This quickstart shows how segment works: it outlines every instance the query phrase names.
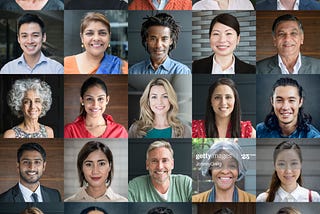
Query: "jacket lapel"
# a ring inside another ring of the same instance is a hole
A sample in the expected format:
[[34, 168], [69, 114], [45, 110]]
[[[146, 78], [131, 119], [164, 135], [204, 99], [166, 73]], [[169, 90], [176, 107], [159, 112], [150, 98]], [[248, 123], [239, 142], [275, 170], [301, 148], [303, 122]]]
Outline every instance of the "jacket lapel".
[[13, 187], [12, 191], [13, 201], [16, 202], [25, 202], [21, 191], [20, 192], [19, 184], [17, 184]]

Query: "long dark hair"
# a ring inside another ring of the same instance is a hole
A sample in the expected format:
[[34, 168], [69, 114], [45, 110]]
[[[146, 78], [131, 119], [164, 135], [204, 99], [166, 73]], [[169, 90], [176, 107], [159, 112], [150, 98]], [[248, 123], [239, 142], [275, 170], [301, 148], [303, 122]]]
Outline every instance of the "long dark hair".
[[[276, 164], [276, 160], [280, 152], [281, 152], [287, 149], [292, 149], [296, 152], [299, 157], [301, 164], [302, 162], [302, 155], [301, 150], [298, 144], [295, 143], [290, 141], [283, 141], [283, 142], [276, 146], [276, 147], [273, 154], [273, 159], [274, 165]], [[266, 202], [272, 202], [274, 201], [275, 195], [281, 184], [281, 182], [276, 172], [275, 170], [273, 174], [268, 192], [268, 196], [267, 197]], [[301, 186], [302, 184], [302, 177], [300, 172], [299, 178], [298, 176], [297, 183]]]
[[[277, 80], [273, 86], [272, 93], [270, 97], [273, 99], [273, 94], [275, 93], [275, 89], [280, 86], [292, 86], [297, 88], [300, 99], [300, 100], [304, 97], [303, 94], [303, 89], [301, 85], [295, 80], [291, 78], [285, 77], [287, 78], [281, 78]], [[311, 115], [309, 114], [304, 113], [303, 108], [304, 107], [300, 107], [299, 110], [298, 115], [297, 126], [297, 130], [300, 131], [308, 132], [310, 129], [308, 125], [309, 124], [311, 123], [312, 119]], [[277, 116], [275, 115], [274, 108], [272, 107], [270, 112], [266, 117], [264, 121], [264, 122], [266, 126], [269, 130], [279, 130], [281, 133], [281, 130]]]
[[233, 138], [242, 136], [241, 135], [241, 129], [240, 125], [241, 117], [241, 108], [239, 95], [234, 82], [232, 79], [226, 78], [220, 78], [210, 86], [208, 93], [206, 108], [205, 121], [206, 137], [209, 138], [218, 138], [219, 136], [218, 130], [216, 124], [216, 120], [215, 113], [211, 105], [211, 98], [213, 93], [217, 86], [221, 85], [225, 85], [229, 86], [232, 90], [234, 94], [235, 99], [234, 108], [231, 114], [231, 137]]

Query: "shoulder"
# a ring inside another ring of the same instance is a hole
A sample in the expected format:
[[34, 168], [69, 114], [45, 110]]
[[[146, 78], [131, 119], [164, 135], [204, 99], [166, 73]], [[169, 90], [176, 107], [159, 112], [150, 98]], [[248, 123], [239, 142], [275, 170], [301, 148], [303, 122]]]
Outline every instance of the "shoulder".
[[309, 124], [308, 125], [309, 129], [310, 129], [307, 134], [307, 138], [320, 138], [320, 133], [313, 125]]
[[171, 174], [171, 179], [175, 182], [183, 183], [188, 185], [192, 183], [192, 179], [189, 176], [180, 174]]
[[253, 137], [252, 134], [253, 136], [253, 132], [255, 136], [255, 131], [253, 127], [252, 126], [251, 121], [242, 121], [240, 122], [241, 126], [241, 137], [244, 138], [248, 138]]
[[54, 201], [52, 200], [56, 200], [60, 201], [61, 199], [61, 197], [59, 191], [56, 189], [51, 188], [41, 185], [42, 191], [43, 191], [50, 195], [50, 197], [52, 197], [54, 198], [50, 200]]
[[236, 73], [250, 73], [255, 74], [256, 72], [256, 68], [255, 66], [245, 62], [241, 60], [237, 57], [235, 55], [235, 67]]
[[313, 57], [307, 56], [302, 55], [301, 58], [303, 64], [303, 62], [306, 63], [312, 63], [312, 65], [320, 65], [320, 59], [318, 59]]
[[260, 122], [262, 123], [257, 124], [256, 128], [257, 138], [265, 138], [266, 136], [266, 132], [269, 130], [266, 126], [264, 122]]
[[63, 10], [64, 8], [64, 3], [62, 1], [58, 0], [49, 0], [47, 6], [46, 4], [45, 8], [42, 9], [46, 10]]
[[129, 181], [128, 188], [130, 189], [134, 188], [133, 189], [137, 188], [138, 191], [139, 188], [137, 187], [141, 186], [146, 187], [149, 177], [149, 175], [144, 175], [136, 177]]
[[148, 3], [143, 0], [133, 0], [129, 5], [128, 9], [131, 10], [141, 10], [145, 8], [149, 8], [148, 5]]
[[146, 70], [146, 68], [147, 60], [142, 60], [144, 61], [141, 61], [133, 65], [129, 68], [129, 73], [132, 74], [144, 74]]
[[191, 138], [192, 136], [191, 130], [189, 126], [184, 124], [183, 125], [184, 129], [183, 138]]
[[20, 56], [19, 58], [12, 60], [6, 63], [1, 69], [1, 74], [5, 74], [5, 73], [9, 74], [15, 71], [12, 70], [15, 69], [16, 69], [20, 60]]
[[[0, 194], [0, 202], [15, 202], [14, 198], [19, 192], [20, 191], [18, 186], [17, 186], [18, 184], [5, 191], [4, 193]], [[23, 202], [22, 200], [21, 202]]]
[[197, 194], [192, 196], [192, 202], [207, 202], [208, 200], [209, 195], [211, 191], [211, 188], [210, 190]]
[[203, 120], [192, 120], [192, 138], [206, 138], [205, 125], [205, 121]]
[[315, 191], [311, 191], [312, 201], [313, 202], [320, 202], [320, 197], [319, 193]]
[[139, 138], [143, 137], [138, 134], [139, 129], [138, 131], [139, 127], [139, 121], [135, 121], [130, 127], [128, 131], [129, 138]]
[[45, 127], [47, 134], [48, 138], [54, 138], [54, 133], [52, 128], [48, 126], [45, 126]]
[[256, 196], [250, 193], [244, 191], [238, 188], [239, 200], [239, 202], [255, 202], [256, 200]]
[[192, 66], [192, 73], [211, 73], [213, 60], [213, 55], [210, 56], [205, 58], [204, 58], [196, 60], [193, 61]]
[[300, 4], [299, 9], [302, 10], [319, 10], [320, 8], [320, 3], [314, 0], [310, 0], [308, 1], [300, 1]]
[[186, 65], [180, 62], [175, 60], [168, 57], [169, 63], [170, 61], [170, 67], [173, 68], [169, 70], [172, 70], [173, 69], [172, 73], [170, 72], [172, 74], [191, 74], [191, 72], [190, 68]]
[[70, 74], [79, 73], [79, 72], [76, 60], [76, 55], [71, 55], [73, 56], [68, 56], [64, 58], [64, 73], [66, 74]]
[[256, 199], [256, 202], [266, 202], [267, 196], [268, 198], [268, 193], [264, 192], [260, 194], [259, 194]]
[[13, 129], [8, 129], [10, 130], [5, 131], [3, 135], [3, 138], [15, 138], [16, 137], [15, 132]]
[[[256, 65], [256, 73], [266, 74], [270, 72], [270, 69], [272, 69], [278, 66], [278, 60], [277, 55], [276, 55], [269, 57], [258, 61]], [[279, 67], [280, 73], [281, 75], [281, 71]]]

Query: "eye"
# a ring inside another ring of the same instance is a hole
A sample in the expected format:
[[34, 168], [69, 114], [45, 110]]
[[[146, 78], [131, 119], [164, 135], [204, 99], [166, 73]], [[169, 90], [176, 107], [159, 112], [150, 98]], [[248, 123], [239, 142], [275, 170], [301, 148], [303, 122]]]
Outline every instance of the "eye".
[[98, 162], [99, 166], [101, 166], [101, 167], [106, 165], [107, 163], [105, 161], [102, 161]]
[[231, 99], [234, 98], [230, 95], [227, 95], [226, 98], [227, 99]]
[[156, 99], [158, 97], [156, 95], [152, 95], [151, 98], [152, 99]]
[[100, 102], [103, 102], [105, 100], [102, 96], [101, 98], [98, 98], [99, 103]]
[[39, 166], [40, 164], [41, 166], [42, 161], [40, 160], [36, 160], [35, 159], [34, 164]]
[[90, 97], [86, 98], [85, 100], [89, 102], [93, 101], [94, 100]]
[[88, 168], [91, 168], [92, 167], [92, 163], [91, 162], [88, 162], [84, 163], [84, 166]]
[[100, 31], [99, 34], [101, 36], [106, 36], [108, 33], [105, 31]]
[[93, 32], [89, 31], [91, 32], [86, 32], [85, 35], [88, 36], [92, 36], [93, 34]]
[[218, 100], [221, 99], [221, 96], [216, 96], [215, 95], [214, 100]]

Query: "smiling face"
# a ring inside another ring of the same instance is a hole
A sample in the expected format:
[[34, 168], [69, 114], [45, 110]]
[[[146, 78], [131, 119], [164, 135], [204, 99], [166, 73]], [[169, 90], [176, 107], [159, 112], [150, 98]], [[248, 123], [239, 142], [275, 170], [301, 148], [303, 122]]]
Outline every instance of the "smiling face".
[[87, 53], [93, 56], [98, 57], [96, 56], [102, 57], [110, 42], [110, 38], [111, 36], [108, 29], [106, 25], [105, 25], [101, 22], [97, 21], [97, 22], [93, 21], [88, 24], [88, 25], [81, 34], [81, 39]]
[[80, 102], [83, 103], [86, 113], [87, 113], [86, 116], [93, 117], [101, 117], [103, 114], [106, 108], [106, 106], [109, 101], [109, 96], [107, 96], [105, 91], [99, 87], [97, 86], [93, 86], [89, 88], [88, 88], [86, 92], [84, 93], [83, 98], [80, 98]]
[[173, 42], [171, 36], [170, 28], [163, 26], [152, 26], [148, 28], [148, 34], [146, 40], [147, 46], [147, 50], [150, 55], [151, 60], [154, 62], [161, 62], [165, 60], [168, 55], [170, 47], [170, 46]]
[[303, 103], [303, 98], [300, 97], [298, 92], [298, 88], [297, 88], [293, 86], [278, 86], [274, 91], [274, 93], [272, 99], [271, 98], [271, 103], [274, 109], [275, 115], [277, 116], [279, 123], [280, 126], [284, 125], [289, 126], [296, 126], [297, 124], [299, 110]]
[[304, 35], [302, 31], [300, 30], [297, 22], [295, 21], [284, 21], [280, 23], [279, 24], [275, 30], [275, 34], [273, 37], [273, 41], [274, 45], [277, 49], [278, 53], [281, 57], [297, 57], [300, 51], [300, 47], [303, 43], [304, 39]]
[[32, 23], [26, 23], [21, 25], [19, 29], [18, 36], [18, 41], [22, 50], [23, 50], [24, 55], [30, 57], [39, 57], [41, 52], [42, 43], [46, 41], [46, 33], [42, 34], [41, 28], [39, 24], [31, 22]]
[[164, 184], [165, 182], [169, 182], [169, 180], [172, 170], [174, 167], [174, 161], [172, 155], [168, 149], [164, 147], [160, 147], [152, 150], [148, 153], [148, 158], [146, 161], [146, 168], [149, 172], [152, 181], [159, 184]]
[[41, 113], [42, 109], [42, 101], [40, 97], [36, 91], [32, 90], [28, 90], [25, 94], [25, 95], [22, 101], [22, 111], [25, 119], [38, 119]]
[[216, 158], [214, 158], [212, 163], [211, 164], [211, 170], [212, 180], [214, 183], [216, 188], [220, 190], [224, 190], [225, 191], [234, 188], [235, 182], [236, 182], [238, 178], [239, 172], [238, 162], [228, 153], [224, 151], [223, 151], [216, 154], [215, 153]]
[[90, 153], [83, 163], [82, 169], [85, 179], [88, 183], [89, 187], [98, 187], [105, 188], [106, 184], [106, 181], [109, 175], [111, 168], [111, 167], [107, 158], [105, 154], [100, 150], [97, 150]]
[[277, 175], [281, 182], [281, 186], [287, 186], [296, 185], [296, 183], [301, 173], [301, 168], [302, 164], [298, 154], [297, 153], [294, 149], [286, 149], [282, 151], [278, 154], [278, 155], [275, 162], [275, 168]]
[[17, 169], [20, 176], [20, 181], [24, 186], [28, 186], [37, 183], [41, 177], [44, 171], [45, 171], [46, 163], [43, 159], [41, 155], [38, 151], [33, 150], [31, 151], [24, 151], [20, 159], [19, 163], [17, 163]]
[[149, 95], [149, 104], [152, 111], [155, 115], [166, 115], [170, 108], [171, 104], [170, 105], [168, 94], [163, 86], [158, 86], [156, 85], [151, 87]]
[[233, 91], [229, 86], [225, 85], [218, 85], [213, 92], [211, 98], [211, 105], [215, 114], [216, 118], [231, 118], [231, 113], [233, 112], [235, 101], [235, 97]]
[[210, 37], [210, 45], [212, 49], [216, 56], [228, 56], [232, 55], [236, 47], [239, 43], [240, 39], [240, 36], [238, 36], [236, 31], [232, 28], [226, 25], [225, 25], [218, 22], [213, 26]]

